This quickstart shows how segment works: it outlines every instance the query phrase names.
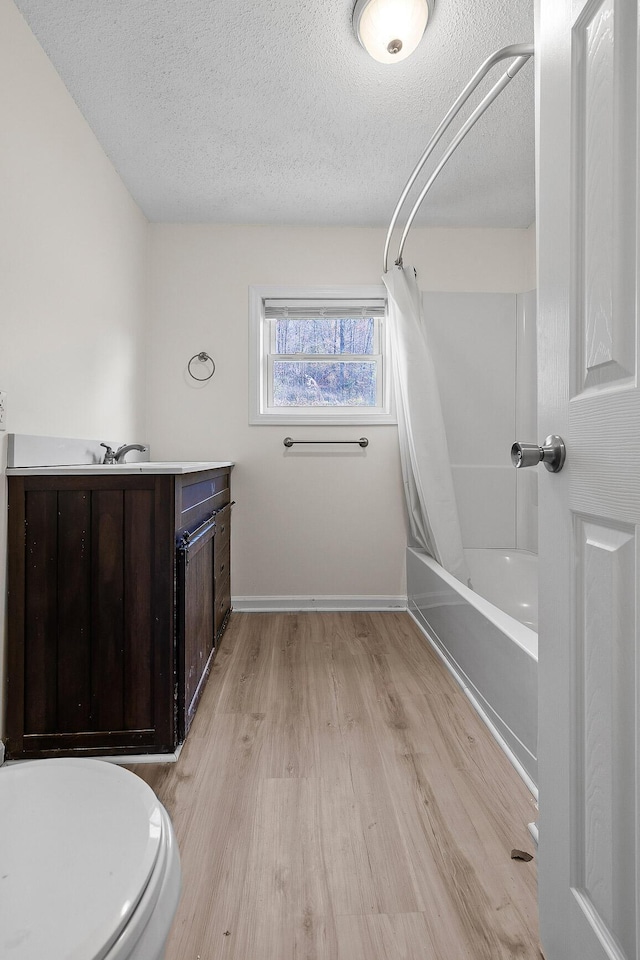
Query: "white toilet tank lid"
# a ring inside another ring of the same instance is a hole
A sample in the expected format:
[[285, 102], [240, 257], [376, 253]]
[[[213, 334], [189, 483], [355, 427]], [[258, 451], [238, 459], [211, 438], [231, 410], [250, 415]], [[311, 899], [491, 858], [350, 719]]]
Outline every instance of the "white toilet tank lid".
[[153, 872], [162, 842], [161, 805], [152, 790], [138, 776], [107, 761], [59, 758], [14, 764], [0, 768], [0, 957], [15, 960], [101, 960], [130, 919]]

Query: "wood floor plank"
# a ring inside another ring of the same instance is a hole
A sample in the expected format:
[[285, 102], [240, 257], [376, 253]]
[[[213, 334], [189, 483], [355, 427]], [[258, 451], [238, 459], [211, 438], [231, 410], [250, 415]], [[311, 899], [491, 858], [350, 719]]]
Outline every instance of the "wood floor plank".
[[[375, 654], [370, 657], [369, 670], [362, 673], [361, 685], [368, 691], [367, 700], [388, 783], [396, 787], [392, 795], [402, 797], [396, 812], [411, 850], [411, 859], [420, 876], [420, 884], [449, 916], [447, 926], [460, 925], [460, 936], [473, 935], [466, 949], [481, 957], [537, 956], [536, 951], [527, 953], [514, 931], [508, 932], [509, 922], [513, 921], [514, 901], [504, 895], [505, 884], [515, 880], [514, 864], [508, 851], [520, 841], [528, 845], [528, 838], [523, 837], [523, 823], [509, 844], [504, 821], [498, 824], [494, 812], [504, 798], [495, 781], [482, 783], [483, 791], [477, 791], [478, 782], [467, 776], [467, 755], [461, 752], [452, 731], [460, 721], [451, 708], [453, 699], [446, 693], [416, 698], [400, 696], [386, 655]], [[507, 761], [495, 744], [491, 744], [494, 775]], [[476, 865], [478, 849], [485, 853], [480, 870]], [[499, 927], [494, 927], [493, 920], [497, 910], [502, 911]], [[415, 698], [423, 709], [412, 714], [411, 707]], [[532, 876], [532, 871], [517, 870], [518, 874]], [[462, 704], [457, 704], [459, 710], [469, 716]], [[473, 914], [467, 913], [469, 903], [473, 903]], [[516, 931], [520, 920], [516, 917], [513, 927]]]
[[[236, 616], [233, 625], [228, 627], [222, 641], [220, 654], [227, 647], [231, 652], [225, 663], [225, 668], [219, 683], [207, 684], [216, 690], [216, 703], [212, 705], [214, 712], [223, 714], [264, 711], [273, 704], [272, 679], [272, 659], [280, 627], [279, 618], [264, 614], [255, 614], [249, 619]], [[218, 657], [216, 656], [211, 679], [215, 681]]]
[[[517, 834], [519, 842], [511, 845], [529, 847], [533, 841], [524, 826], [536, 818], [537, 810], [533, 797], [520, 782], [515, 783], [519, 790], [514, 790], [514, 772], [511, 765], [492, 737], [488, 736], [482, 726], [478, 727], [478, 718], [468, 699], [444, 695], [440, 698], [422, 696], [406, 698], [407, 714], [420, 730], [431, 729], [435, 735], [429, 738], [419, 737], [419, 748], [421, 752], [436, 750], [443, 768], [447, 769], [449, 777], [455, 778], [459, 790], [469, 789], [490, 819], [496, 834], [508, 838], [510, 832]], [[483, 735], [478, 737], [478, 729]]]
[[156, 790], [172, 816], [180, 851], [183, 875], [183, 894], [179, 911], [173, 926], [167, 950], [167, 957], [233, 957], [233, 944], [224, 933], [237, 927], [240, 905], [238, 893], [244, 884], [248, 857], [247, 830], [254, 815], [258, 781], [255, 771], [262, 745], [261, 730], [263, 714], [251, 713], [208, 717], [207, 762], [202, 762], [202, 738], [188, 739], [177, 763], [159, 768], [161, 781], [152, 775], [146, 765], [138, 768]]
[[510, 844], [494, 837], [478, 796], [459, 790], [461, 784], [449, 778], [431, 758], [409, 752], [404, 755], [406, 768], [404, 778], [399, 773], [397, 764], [393, 764], [389, 772], [398, 786], [398, 796], [403, 798], [396, 808], [421, 888], [430, 892], [432, 903], [437, 903], [442, 926], [448, 937], [464, 945], [463, 956], [493, 960], [521, 957], [538, 957], [534, 942], [528, 947], [518, 934], [529, 918], [518, 910], [518, 898], [513, 896], [514, 862], [510, 860]]
[[370, 659], [362, 654], [356, 645], [354, 654], [343, 665], [341, 680], [337, 694], [339, 723], [347, 758], [349, 783], [356, 802], [371, 870], [376, 879], [376, 911], [386, 913], [413, 913], [423, 909], [423, 902], [403, 840], [394, 807], [392, 795], [394, 788], [384, 777], [380, 751], [381, 745], [377, 731], [371, 721], [370, 706], [366, 701]]
[[340, 762], [341, 747], [331, 680], [326, 670], [327, 656], [318, 654], [309, 617], [294, 614], [279, 620], [272, 651], [273, 670], [270, 705], [267, 724], [268, 742], [264, 753], [261, 774], [267, 778], [310, 777], [316, 778], [327, 774], [326, 760], [337, 776], [343, 772]]
[[[369, 658], [369, 670], [362, 670], [361, 681], [388, 782], [395, 787], [393, 797], [402, 797], [396, 811], [410, 849], [412, 861], [420, 876], [420, 884], [449, 916], [448, 927], [460, 922], [460, 937], [471, 933], [474, 941], [465, 948], [482, 957], [538, 956], [534, 947], [529, 953], [518, 939], [517, 931], [522, 918], [514, 917], [514, 900], [504, 894], [505, 885], [534, 875], [510, 859], [509, 850], [520, 842], [527, 846], [531, 839], [524, 834], [524, 823], [509, 837], [505, 832], [506, 823], [497, 819], [496, 810], [505, 815], [504, 795], [495, 778], [506, 771], [509, 784], [513, 773], [495, 742], [486, 743], [485, 756], [491, 755], [492, 783], [479, 776], [468, 747], [476, 738], [466, 735], [467, 751], [461, 750], [460, 714], [477, 725], [477, 717], [470, 718], [469, 706], [453, 700], [448, 691], [416, 697], [400, 696], [397, 682], [400, 663], [393, 672], [389, 663], [392, 655], [375, 652]], [[478, 849], [485, 853], [481, 871], [475, 867]], [[493, 917], [502, 910], [499, 927], [494, 928]], [[469, 902], [473, 903], [473, 916], [465, 914]], [[527, 817], [530, 808], [521, 808]], [[439, 666], [432, 664], [436, 676]], [[415, 711], [416, 700], [422, 709]]]
[[380, 912], [381, 900], [378, 892], [381, 879], [370, 856], [367, 840], [367, 824], [360, 803], [356, 800], [348, 781], [323, 781], [321, 785], [320, 808], [322, 855], [333, 912], [336, 917], [344, 914], [367, 915]]
[[242, 898], [247, 907], [257, 904], [267, 919], [279, 914], [285, 917], [310, 915], [323, 916], [331, 913], [325, 873], [318, 869], [321, 858], [318, 804], [321, 792], [319, 783], [305, 778], [290, 779], [266, 779], [259, 782], [250, 834], [248, 871]]
[[337, 960], [370, 960], [373, 956], [377, 960], [427, 960], [436, 955], [437, 946], [432, 939], [429, 927], [423, 913], [405, 915], [341, 916], [336, 919], [338, 947]]
[[186, 743], [177, 764], [134, 767], [156, 790], [172, 816], [183, 865], [183, 895], [167, 948], [167, 960], [443, 960], [539, 960], [535, 864], [510, 860], [512, 846], [533, 850], [525, 824], [535, 817], [534, 801], [468, 702], [408, 615], [401, 613], [233, 614]]

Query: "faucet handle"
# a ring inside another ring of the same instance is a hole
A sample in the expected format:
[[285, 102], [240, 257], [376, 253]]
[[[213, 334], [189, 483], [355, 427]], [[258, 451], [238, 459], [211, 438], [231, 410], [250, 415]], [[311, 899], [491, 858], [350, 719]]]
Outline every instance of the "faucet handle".
[[100, 443], [100, 446], [104, 447], [106, 451], [104, 457], [103, 464], [112, 464], [116, 462], [116, 455], [111, 446], [105, 443]]

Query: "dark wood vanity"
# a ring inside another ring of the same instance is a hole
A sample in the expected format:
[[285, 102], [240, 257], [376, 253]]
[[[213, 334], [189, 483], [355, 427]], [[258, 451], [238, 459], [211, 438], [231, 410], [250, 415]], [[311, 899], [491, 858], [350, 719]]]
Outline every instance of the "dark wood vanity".
[[231, 463], [212, 468], [170, 473], [89, 472], [63, 476], [32, 473], [9, 477], [7, 755], [12, 758], [173, 752], [186, 736], [231, 610], [230, 579]]

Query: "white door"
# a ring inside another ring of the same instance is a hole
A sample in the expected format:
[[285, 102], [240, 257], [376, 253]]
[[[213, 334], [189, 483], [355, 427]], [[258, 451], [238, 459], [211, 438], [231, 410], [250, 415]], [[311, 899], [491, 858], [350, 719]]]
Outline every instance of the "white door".
[[538, 207], [540, 392], [539, 441], [552, 432], [565, 437], [568, 458], [561, 474], [540, 471], [541, 624], [540, 629], [540, 818], [539, 874], [541, 938], [546, 960], [636, 960], [640, 955], [639, 755], [640, 703], [638, 640], [640, 534], [640, 397], [638, 387], [638, 0], [538, 0], [536, 59], [538, 75], [539, 192]]

